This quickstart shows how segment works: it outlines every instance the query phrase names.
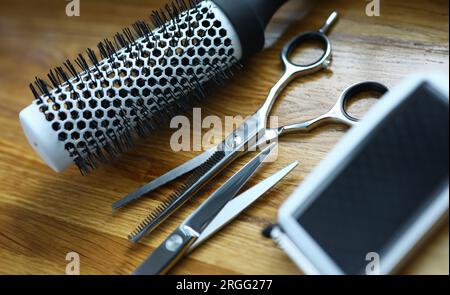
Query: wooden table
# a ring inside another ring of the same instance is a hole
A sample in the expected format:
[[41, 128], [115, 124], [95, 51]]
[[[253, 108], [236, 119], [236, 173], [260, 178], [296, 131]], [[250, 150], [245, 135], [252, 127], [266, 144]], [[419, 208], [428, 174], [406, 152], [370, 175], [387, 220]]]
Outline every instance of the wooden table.
[[[162, 4], [161, 0], [120, 0], [81, 1], [81, 17], [68, 18], [65, 14], [65, 1], [55, 0], [25, 1], [0, 1], [0, 187], [0, 274], [65, 274], [67, 252], [75, 251], [81, 255], [81, 274], [129, 274], [178, 223], [204, 199], [205, 195], [190, 203], [164, 226], [135, 246], [131, 246], [126, 236], [149, 210], [161, 202], [181, 181], [155, 192], [152, 196], [118, 212], [112, 212], [111, 203], [130, 191], [190, 158], [194, 153], [173, 153], [169, 147], [171, 132], [168, 128], [143, 141], [113, 164], [99, 169], [87, 177], [82, 177], [75, 167], [59, 175], [50, 170], [34, 152], [25, 139], [18, 120], [18, 112], [33, 100], [27, 85], [36, 75], [44, 76], [48, 69], [75, 55], [137, 19], [142, 18]], [[448, 49], [448, 1], [395, 0], [381, 1], [381, 17], [368, 17], [365, 13], [365, 1], [318, 1], [304, 18], [295, 3], [278, 13], [268, 31], [268, 49], [245, 63], [245, 70], [211, 96], [203, 107], [203, 115], [249, 115], [259, 106], [272, 84], [278, 79], [280, 72], [279, 52], [282, 45], [297, 33], [318, 28], [333, 8], [341, 13], [341, 20], [331, 33], [334, 47], [334, 62], [331, 71], [304, 78], [291, 86], [275, 108], [274, 114], [280, 116], [280, 124], [308, 118], [326, 110], [346, 86], [367, 79], [378, 80], [392, 87], [405, 76], [419, 70], [438, 69], [448, 73], [449, 58]], [[283, 182], [230, 225], [180, 263], [173, 272], [177, 274], [296, 274], [300, 272], [274, 243], [261, 237], [261, 229], [276, 218], [277, 209], [345, 133], [345, 128], [331, 126], [303, 136], [293, 135], [281, 139], [278, 161], [261, 169], [249, 185], [253, 184], [295, 160], [302, 164]], [[449, 274], [449, 229], [447, 224], [438, 231], [401, 272], [410, 274]], [[372, 101], [353, 105], [354, 113], [363, 112]], [[234, 165], [221, 179], [237, 170], [248, 158]]]

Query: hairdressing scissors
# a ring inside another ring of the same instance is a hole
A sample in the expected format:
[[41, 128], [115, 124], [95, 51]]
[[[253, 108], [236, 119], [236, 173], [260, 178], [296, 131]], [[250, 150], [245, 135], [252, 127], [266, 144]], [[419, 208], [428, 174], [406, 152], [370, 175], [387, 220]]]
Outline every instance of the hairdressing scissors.
[[[308, 132], [321, 124], [330, 123], [338, 123], [352, 127], [358, 120], [347, 113], [346, 108], [346, 102], [360, 92], [373, 91], [383, 94], [388, 90], [385, 86], [377, 82], [368, 81], [356, 84], [346, 89], [338, 100], [336, 104], [330, 111], [323, 115], [308, 121], [272, 129], [267, 127], [269, 114], [276, 100], [289, 83], [296, 78], [314, 73], [330, 67], [332, 58], [332, 48], [330, 39], [326, 35], [336, 21], [338, 16], [334, 11], [318, 31], [304, 33], [295, 37], [286, 44], [282, 50], [281, 57], [285, 70], [279, 81], [274, 85], [262, 106], [239, 127], [235, 130], [217, 146], [208, 150], [147, 184], [113, 204], [113, 208], [118, 208], [142, 196], [175, 179], [192, 171], [186, 183], [158, 207], [130, 234], [129, 239], [135, 241], [154, 229], [169, 216], [191, 198], [208, 182], [237, 158], [251, 150], [255, 150], [282, 135], [294, 132]], [[316, 41], [320, 43], [324, 52], [317, 61], [307, 65], [299, 65], [291, 62], [290, 55], [296, 47], [307, 41]]]
[[275, 143], [272, 143], [230, 178], [199, 207], [181, 223], [179, 227], [173, 231], [133, 273], [137, 275], [146, 275], [163, 274], [169, 270], [173, 265], [187, 253], [199, 245], [209, 237], [229, 222], [280, 181], [293, 169], [297, 166], [298, 162], [294, 162], [284, 168], [246, 191], [239, 196], [235, 197], [242, 187], [252, 176], [274, 148]]

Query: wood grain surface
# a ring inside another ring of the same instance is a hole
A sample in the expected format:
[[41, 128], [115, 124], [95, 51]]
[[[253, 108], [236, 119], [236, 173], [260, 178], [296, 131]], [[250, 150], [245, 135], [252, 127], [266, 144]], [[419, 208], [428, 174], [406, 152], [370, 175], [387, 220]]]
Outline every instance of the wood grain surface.
[[[173, 153], [168, 145], [172, 130], [165, 128], [153, 136], [139, 142], [135, 148], [116, 161], [83, 178], [75, 167], [57, 175], [42, 162], [26, 141], [18, 120], [18, 112], [33, 100], [27, 84], [37, 76], [44, 76], [50, 68], [96, 44], [100, 40], [142, 18], [163, 4], [163, 0], [107, 0], [95, 1], [81, 0], [81, 16], [70, 18], [65, 15], [66, 0], [0, 1], [0, 274], [65, 274], [66, 254], [73, 250], [81, 255], [81, 274], [128, 274], [161, 242], [170, 231], [231, 173], [239, 169], [248, 158], [241, 159], [220, 177], [220, 181], [195, 200], [189, 203], [162, 227], [133, 247], [126, 237], [138, 222], [180, 183], [182, 179], [157, 191], [147, 198], [117, 212], [111, 211], [111, 204], [122, 196], [192, 157], [196, 152]], [[267, 49], [246, 61], [244, 71], [213, 93], [202, 107], [203, 115], [250, 115], [262, 102], [268, 90], [279, 77], [281, 68], [278, 56], [282, 46], [288, 39], [301, 32], [317, 29], [333, 9], [340, 12], [342, 18], [330, 34], [334, 48], [334, 60], [331, 70], [300, 79], [291, 85], [275, 106], [273, 114], [278, 116], [280, 124], [306, 119], [327, 110], [346, 86], [366, 79], [377, 80], [392, 87], [408, 74], [424, 70], [440, 70], [448, 73], [449, 59], [448, 22], [448, 1], [397, 0], [381, 1], [381, 17], [368, 17], [365, 13], [366, 1], [313, 1], [307, 14], [304, 1], [294, 1], [277, 14], [267, 33]], [[297, 274], [301, 273], [273, 242], [262, 238], [261, 231], [265, 225], [276, 219], [277, 209], [341, 138], [347, 129], [339, 126], [328, 126], [305, 135], [291, 135], [281, 139], [278, 161], [264, 166], [248, 185], [253, 185], [293, 161], [300, 161], [300, 166], [273, 190], [218, 234], [191, 254], [173, 270], [173, 274]], [[449, 274], [449, 230], [447, 221], [400, 272], [407, 274]], [[362, 114], [374, 101], [366, 100], [352, 105], [352, 112]]]

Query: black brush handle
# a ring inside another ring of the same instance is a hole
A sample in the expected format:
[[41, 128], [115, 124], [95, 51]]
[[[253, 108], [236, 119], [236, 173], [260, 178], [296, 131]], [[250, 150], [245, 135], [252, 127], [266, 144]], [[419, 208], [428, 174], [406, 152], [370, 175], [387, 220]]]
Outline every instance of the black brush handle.
[[276, 12], [287, 0], [212, 0], [216, 5], [220, 7], [222, 11], [226, 14], [240, 38], [244, 58], [250, 56], [264, 48], [265, 38], [264, 32], [270, 20]]

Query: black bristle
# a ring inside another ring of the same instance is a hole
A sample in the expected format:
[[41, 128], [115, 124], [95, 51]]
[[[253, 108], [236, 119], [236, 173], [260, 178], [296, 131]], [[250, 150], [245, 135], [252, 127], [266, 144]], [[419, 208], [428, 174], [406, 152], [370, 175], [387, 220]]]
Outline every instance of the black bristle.
[[175, 3], [176, 2], [171, 2], [173, 3], [166, 4], [165, 9], [166, 10], [168, 15], [169, 15], [169, 19], [173, 21], [172, 22], [176, 27], [179, 20], [179, 12]]
[[114, 47], [119, 48], [126, 48], [127, 52], [131, 52], [131, 48], [130, 44], [126, 39], [123, 34], [122, 34], [118, 32], [114, 37], [114, 39], [116, 46]]
[[87, 62], [81, 52], [75, 60], [76, 63], [83, 72], [90, 72], [90, 68]]
[[200, 1], [198, 0], [189, 0], [190, 9], [196, 9], [196, 10], [198, 9], [197, 6]]
[[99, 42], [97, 46], [97, 47], [102, 58], [103, 59], [105, 59], [110, 58], [107, 51], [105, 46], [103, 42]]
[[55, 68], [55, 70], [57, 74], [60, 78], [61, 79], [66, 83], [69, 83], [69, 77], [65, 71], [64, 71], [62, 67], [59, 66]]
[[77, 72], [75, 68], [72, 64], [70, 60], [66, 60], [64, 63], [64, 65], [68, 71], [69, 71], [72, 76], [73, 77], [77, 79], [78, 82], [80, 79], [79, 73]]
[[154, 27], [160, 28], [163, 25], [159, 14], [159, 11], [153, 11], [150, 15], [150, 19]]
[[134, 46], [136, 42], [136, 39], [140, 37], [138, 36], [134, 36], [133, 33], [130, 28], [124, 28], [123, 30], [123, 34], [125, 37], [128, 43], [133, 45]]
[[32, 82], [31, 84], [30, 82], [29, 87], [33, 95], [38, 102], [38, 103], [42, 103], [43, 101], [40, 94], [38, 92]]
[[141, 22], [140, 20], [133, 23], [132, 27], [136, 34], [137, 34], [138, 38], [143, 38], [147, 35], [145, 34], [144, 33], [142, 29], [141, 24], [142, 20]]
[[95, 52], [92, 49], [88, 48], [86, 52], [89, 59], [91, 63], [94, 67], [95, 68], [98, 75], [103, 79], [105, 79], [104, 73], [100, 70], [99, 66], [100, 66], [98, 59]]
[[116, 54], [116, 50], [112, 42], [108, 39], [105, 39], [101, 42], [100, 42], [98, 46], [103, 58], [108, 60], [111, 61], [114, 59], [114, 55]]
[[41, 93], [41, 95], [46, 97], [51, 101], [54, 103], [56, 102], [55, 98], [52, 95], [49, 90], [49, 86], [46, 81], [36, 77], [35, 81], [35, 85], [37, 86]]
[[188, 6], [187, 8], [185, 1], [181, 0], [176, 0], [175, 3], [175, 5], [177, 5], [179, 11], [186, 11], [188, 10]]
[[87, 50], [87, 54], [91, 62], [94, 66], [98, 67], [99, 63], [98, 59], [95, 53], [92, 49], [88, 48]]
[[95, 77], [92, 75], [90, 66], [89, 65], [83, 55], [82, 56], [81, 52], [75, 60], [76, 63], [83, 72], [87, 74], [92, 83], [96, 83], [95, 81]]
[[60, 88], [61, 82], [58, 77], [53, 70], [50, 70], [47, 76], [53, 87], [59, 91], [61, 90]]

